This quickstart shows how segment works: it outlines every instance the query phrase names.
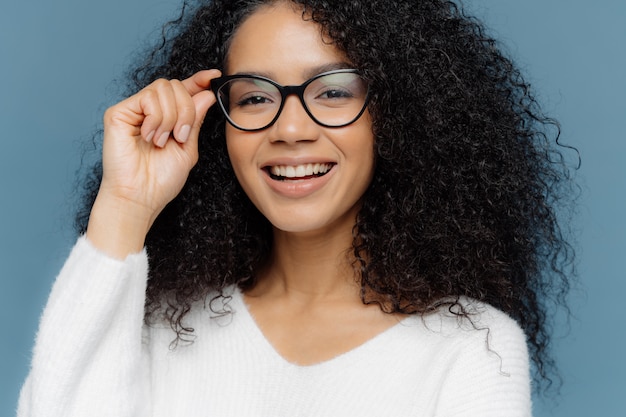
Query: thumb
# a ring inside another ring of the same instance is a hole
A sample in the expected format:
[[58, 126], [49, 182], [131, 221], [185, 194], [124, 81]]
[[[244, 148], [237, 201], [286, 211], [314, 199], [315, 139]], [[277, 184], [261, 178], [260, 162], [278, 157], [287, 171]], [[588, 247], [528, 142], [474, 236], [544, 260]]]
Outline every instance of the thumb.
[[197, 138], [202, 124], [209, 108], [216, 103], [216, 98], [212, 91], [209, 89], [211, 80], [222, 75], [219, 70], [214, 69], [212, 70], [206, 70], [198, 72], [189, 78], [182, 81], [183, 84], [192, 97], [196, 111], [194, 122], [191, 131], [191, 136]]
[[206, 115], [208, 109], [216, 103], [216, 98], [212, 91], [208, 90], [205, 90], [193, 96], [192, 99], [195, 105], [196, 113], [192, 129], [196, 133], [198, 133]]
[[192, 97], [195, 107], [195, 116], [194, 121], [191, 127], [188, 139], [185, 143], [185, 148], [197, 150], [198, 139], [201, 127], [204, 121], [204, 119], [209, 108], [216, 103], [215, 95], [212, 92], [207, 90], [199, 93]]

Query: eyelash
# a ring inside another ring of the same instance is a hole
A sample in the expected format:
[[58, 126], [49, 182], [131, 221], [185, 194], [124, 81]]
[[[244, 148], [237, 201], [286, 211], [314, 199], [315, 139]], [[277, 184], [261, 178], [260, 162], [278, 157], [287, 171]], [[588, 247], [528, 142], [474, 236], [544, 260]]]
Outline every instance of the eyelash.
[[[239, 100], [235, 103], [239, 106], [256, 105], [262, 104], [266, 104], [267, 101], [271, 101], [271, 99], [265, 96], [260, 94], [255, 94], [253, 93], [248, 95], [242, 99]], [[260, 100], [264, 100], [263, 102], [259, 102]]]
[[322, 97], [326, 99], [348, 98], [351, 98], [355, 96], [349, 92], [349, 91], [341, 89], [331, 89], [333, 88], [326, 90], [321, 93], [316, 97]]

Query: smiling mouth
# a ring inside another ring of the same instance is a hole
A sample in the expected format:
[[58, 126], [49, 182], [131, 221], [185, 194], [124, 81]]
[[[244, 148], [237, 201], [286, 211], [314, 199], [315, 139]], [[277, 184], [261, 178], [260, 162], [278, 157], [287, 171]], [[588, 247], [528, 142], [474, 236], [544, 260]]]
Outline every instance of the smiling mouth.
[[267, 167], [266, 170], [272, 179], [280, 181], [285, 181], [304, 180], [323, 176], [329, 172], [335, 164], [333, 163], [316, 163], [312, 164], [306, 164], [293, 166], [279, 165]]

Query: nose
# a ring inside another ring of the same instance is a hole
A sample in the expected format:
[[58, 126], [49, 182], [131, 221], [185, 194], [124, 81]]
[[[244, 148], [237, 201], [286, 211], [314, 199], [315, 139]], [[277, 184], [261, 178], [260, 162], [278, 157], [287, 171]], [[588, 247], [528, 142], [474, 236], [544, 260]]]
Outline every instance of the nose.
[[273, 142], [284, 142], [293, 143], [303, 141], [312, 141], [318, 139], [319, 130], [319, 126], [308, 114], [298, 96], [294, 94], [290, 94], [285, 99], [282, 110], [277, 120], [271, 128], [270, 139]]

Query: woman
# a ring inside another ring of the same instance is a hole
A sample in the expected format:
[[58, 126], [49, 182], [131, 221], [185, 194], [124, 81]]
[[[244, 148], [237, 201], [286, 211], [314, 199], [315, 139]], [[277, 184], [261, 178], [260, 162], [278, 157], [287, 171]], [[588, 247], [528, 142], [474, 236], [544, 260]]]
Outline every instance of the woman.
[[541, 116], [520, 75], [475, 22], [462, 16], [451, 3], [437, 1], [341, 2], [217, 0], [199, 7], [190, 19], [181, 18], [183, 28], [136, 72], [137, 92], [105, 112], [102, 177], [91, 182], [88, 223], [55, 284], [37, 337], [32, 370], [20, 397], [20, 416], [195, 416], [294, 416], [411, 415], [530, 416], [529, 346], [539, 382], [548, 378], [552, 363], [546, 351], [549, 340], [544, 297], [558, 296], [567, 283], [565, 271], [572, 256], [555, 220], [555, 197], [567, 175], [547, 137], [550, 121]]

